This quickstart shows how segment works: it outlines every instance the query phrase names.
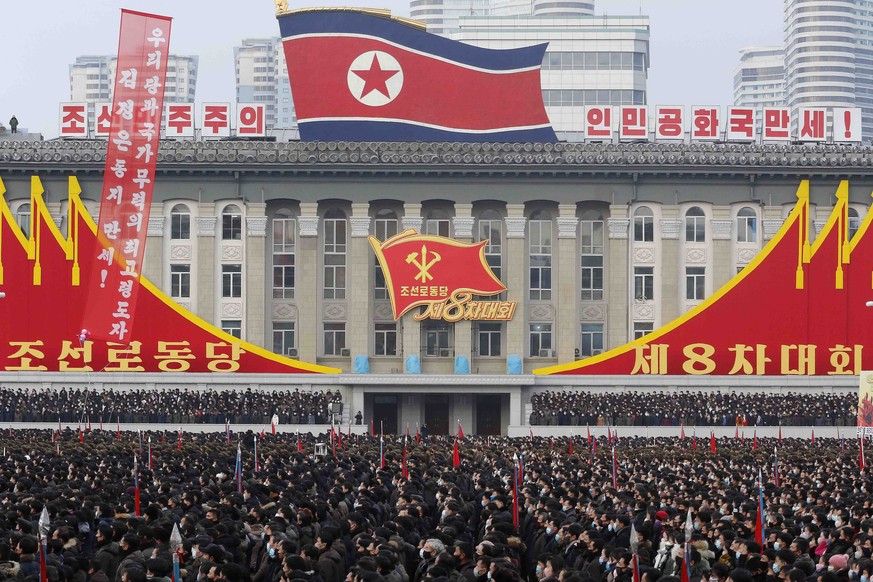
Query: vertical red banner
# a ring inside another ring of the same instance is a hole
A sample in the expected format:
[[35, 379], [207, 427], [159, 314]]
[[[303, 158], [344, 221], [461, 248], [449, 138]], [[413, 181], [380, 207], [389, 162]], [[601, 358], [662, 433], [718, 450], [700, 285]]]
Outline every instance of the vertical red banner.
[[80, 341], [87, 338], [128, 343], [131, 337], [148, 225], [158, 151], [171, 26], [170, 18], [126, 10], [122, 10], [110, 135], [108, 141], [98, 225], [99, 244], [90, 263], [90, 275], [87, 280], [88, 290]]

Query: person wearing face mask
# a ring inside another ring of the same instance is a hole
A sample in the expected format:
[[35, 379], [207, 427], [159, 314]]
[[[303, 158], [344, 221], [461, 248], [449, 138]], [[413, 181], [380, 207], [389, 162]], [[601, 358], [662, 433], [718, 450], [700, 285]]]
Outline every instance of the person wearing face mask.
[[613, 523], [614, 535], [607, 545], [610, 547], [624, 548], [628, 548], [630, 543], [630, 518], [625, 515], [618, 515]]
[[441, 540], [434, 538], [429, 538], [422, 543], [419, 553], [420, 561], [415, 571], [412, 582], [420, 582], [429, 569], [434, 565], [436, 558], [439, 554], [445, 551], [445, 546]]
[[[122, 537], [119, 543], [120, 553], [120, 562], [115, 575], [115, 582], [120, 582], [123, 574], [132, 567], [137, 568], [144, 569], [145, 560], [139, 549], [140, 540], [139, 536], [133, 533], [129, 533]], [[195, 569], [200, 565], [193, 553], [196, 546], [192, 546], [192, 556], [195, 560], [188, 568]]]
[[475, 575], [475, 582], [486, 582], [488, 574], [490, 570], [491, 562], [491, 557], [482, 555], [478, 557], [473, 572]]

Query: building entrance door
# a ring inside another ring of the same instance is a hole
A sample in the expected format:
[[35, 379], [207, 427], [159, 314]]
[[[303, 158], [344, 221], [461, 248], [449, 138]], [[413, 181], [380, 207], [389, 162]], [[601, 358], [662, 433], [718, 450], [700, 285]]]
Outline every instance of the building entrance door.
[[398, 418], [399, 396], [390, 394], [375, 394], [373, 402], [373, 413], [374, 429], [377, 435], [380, 430], [380, 425], [385, 434], [397, 434], [398, 424]]
[[475, 399], [476, 423], [476, 433], [479, 435], [489, 435], [493, 436], [501, 434], [501, 395], [476, 395]]
[[449, 395], [445, 394], [430, 394], [425, 396], [425, 405], [424, 420], [428, 429], [428, 433], [434, 435], [445, 435], [449, 434]]

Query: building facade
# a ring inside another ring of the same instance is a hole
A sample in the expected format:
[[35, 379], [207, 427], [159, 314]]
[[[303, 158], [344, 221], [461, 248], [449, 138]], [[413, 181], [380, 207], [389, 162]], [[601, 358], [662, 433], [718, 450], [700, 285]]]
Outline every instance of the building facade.
[[733, 102], [735, 106], [756, 108], [771, 107], [780, 107], [785, 105], [785, 77], [784, 54], [782, 47], [746, 47], [740, 50], [740, 63], [735, 71], [734, 80], [734, 97]]
[[[93, 116], [95, 103], [111, 102], [113, 97], [113, 86], [117, 57], [113, 56], [97, 56], [92, 55], [77, 57], [75, 62], [69, 67], [70, 81], [70, 102], [87, 102], [89, 106], [89, 116]], [[168, 61], [164, 100], [168, 103], [176, 103], [195, 102], [199, 57], [170, 54]]]
[[792, 108], [813, 106], [858, 107], [862, 109], [862, 129], [865, 141], [873, 138], [873, 4], [866, 0], [787, 0], [785, 4], [785, 42], [786, 104]]
[[297, 126], [286, 63], [281, 41], [277, 36], [272, 38], [243, 39], [240, 46], [234, 48], [234, 53], [237, 102], [265, 103], [266, 107], [266, 128], [271, 129], [293, 129]]
[[[229, 333], [282, 354], [343, 369], [341, 376], [228, 377], [227, 382], [258, 386], [340, 387], [348, 411], [386, 420], [386, 432], [394, 432], [409, 423], [426, 422], [435, 433], [451, 431], [455, 418], [479, 434], [495, 434], [525, 423], [530, 395], [537, 390], [583, 386], [609, 390], [639, 388], [681, 389], [702, 387], [778, 389], [857, 389], [857, 377], [542, 376], [528, 375], [533, 369], [594, 355], [664, 325], [705, 299], [751, 261], [778, 230], [794, 204], [799, 181], [811, 177], [811, 237], [825, 227], [839, 180], [850, 179], [850, 235], [867, 211], [873, 183], [873, 159], [869, 148], [819, 145], [815, 147], [729, 144], [534, 144], [167, 142], [161, 145], [144, 268], [145, 275], [176, 302]], [[415, 321], [411, 312], [394, 321], [385, 281], [366, 237], [386, 238], [407, 228], [467, 241], [487, 240], [486, 260], [508, 289], [500, 298], [518, 303], [510, 321]], [[30, 142], [0, 142], [0, 175], [7, 189], [5, 199], [25, 235], [29, 219], [30, 176], [41, 177], [49, 210], [66, 235], [67, 176], [77, 176], [90, 214], [97, 216], [106, 142]], [[150, 376], [122, 381], [133, 386], [163, 384], [167, 378]], [[470, 374], [457, 374], [453, 363], [459, 354], [469, 357]], [[34, 378], [0, 373], [4, 385], [24, 385]], [[406, 373], [407, 355], [419, 356], [422, 374]], [[507, 374], [509, 356], [522, 357], [522, 374]], [[184, 382], [205, 389], [217, 380], [199, 376]], [[358, 356], [367, 358], [369, 373], [353, 373]], [[60, 380], [67, 386], [86, 381], [68, 376]], [[111, 383], [123, 380], [97, 377], [88, 381]]]

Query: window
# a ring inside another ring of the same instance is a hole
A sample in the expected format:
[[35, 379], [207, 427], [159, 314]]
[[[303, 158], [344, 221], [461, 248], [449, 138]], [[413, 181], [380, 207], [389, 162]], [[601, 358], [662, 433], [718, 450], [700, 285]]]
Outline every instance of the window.
[[377, 323], [375, 326], [375, 345], [374, 356], [397, 356], [397, 327], [396, 323]]
[[242, 295], [242, 270], [240, 264], [224, 264], [222, 267], [222, 298], [240, 298]]
[[755, 212], [752, 208], [744, 207], [737, 212], [737, 242], [757, 242], [757, 217]]
[[857, 209], [850, 207], [848, 210], [848, 237], [850, 241], [857, 232], [860, 226], [860, 217]]
[[580, 356], [587, 357], [601, 353], [604, 348], [604, 337], [603, 324], [581, 324], [581, 341]]
[[604, 223], [599, 213], [590, 211], [583, 214], [580, 224], [581, 260], [581, 300], [586, 301], [603, 300], [604, 260]]
[[222, 210], [222, 240], [241, 240], [242, 236], [242, 215], [239, 207], [231, 203]]
[[287, 299], [294, 298], [296, 255], [296, 222], [292, 217], [275, 217], [272, 221], [272, 231], [273, 237], [272, 250], [273, 272], [273, 299]]
[[484, 248], [486, 261], [494, 274], [498, 279], [502, 279], [502, 235], [503, 221], [498, 212], [490, 209], [483, 212], [478, 222], [477, 237], [477, 241], [488, 241]]
[[634, 322], [633, 327], [633, 339], [638, 339], [653, 331], [654, 326], [653, 322]]
[[650, 301], [654, 300], [654, 292], [653, 294], [654, 282], [653, 267], [634, 267], [634, 298], [639, 301]]
[[651, 209], [645, 206], [636, 209], [634, 213], [634, 242], [653, 242], [654, 238], [654, 217]]
[[190, 298], [190, 284], [191, 280], [190, 269], [190, 265], [186, 264], [174, 264], [170, 266], [171, 292], [171, 297], [176, 299], [185, 298]]
[[342, 351], [346, 346], [346, 338], [345, 323], [324, 323], [324, 354], [327, 356], [332, 355], [336, 356], [341, 355]]
[[701, 243], [705, 242], [705, 215], [702, 209], [698, 207], [692, 207], [686, 212], [685, 219], [685, 241], [693, 243]]
[[24, 203], [19, 205], [15, 214], [15, 219], [16, 223], [25, 237], [29, 237], [30, 231], [31, 211], [31, 207], [30, 203]]
[[346, 252], [347, 246], [345, 214], [341, 210], [333, 209], [326, 213], [324, 223], [324, 270], [323, 299], [345, 299], [346, 279]]
[[544, 324], [539, 323], [530, 325], [529, 344], [531, 357], [553, 357], [552, 346], [552, 328], [551, 324]]
[[552, 226], [552, 222], [544, 212], [538, 211], [533, 214], [529, 223], [529, 255], [530, 259], [529, 274], [529, 296], [531, 300], [551, 300]]
[[705, 295], [705, 267], [686, 267], [686, 299], [698, 301], [704, 299]]
[[221, 320], [221, 329], [226, 333], [238, 339], [241, 339], [241, 328], [242, 324], [241, 320]]
[[[374, 222], [374, 234], [376, 238], [383, 242], [397, 234], [399, 229], [399, 221], [393, 211], [383, 209], [377, 212]], [[389, 295], [384, 275], [380, 264], [378, 258], [374, 257], [374, 295], [375, 299], [388, 299]]]
[[453, 357], [453, 325], [447, 322], [438, 320], [422, 321], [421, 330], [422, 330], [424, 355], [428, 357]]
[[424, 223], [424, 234], [447, 237], [450, 237], [450, 228], [451, 222], [447, 213], [442, 210], [434, 210], [427, 213], [427, 217]]
[[282, 355], [290, 355], [289, 351], [295, 347], [295, 322], [283, 321], [274, 321], [272, 324], [273, 352]]
[[492, 357], [501, 356], [501, 343], [502, 329], [503, 325], [500, 323], [484, 323], [479, 323], [476, 333], [477, 337], [478, 355], [481, 357]]
[[187, 206], [179, 204], [171, 208], [170, 221], [171, 240], [189, 240], [190, 236], [191, 216]]

